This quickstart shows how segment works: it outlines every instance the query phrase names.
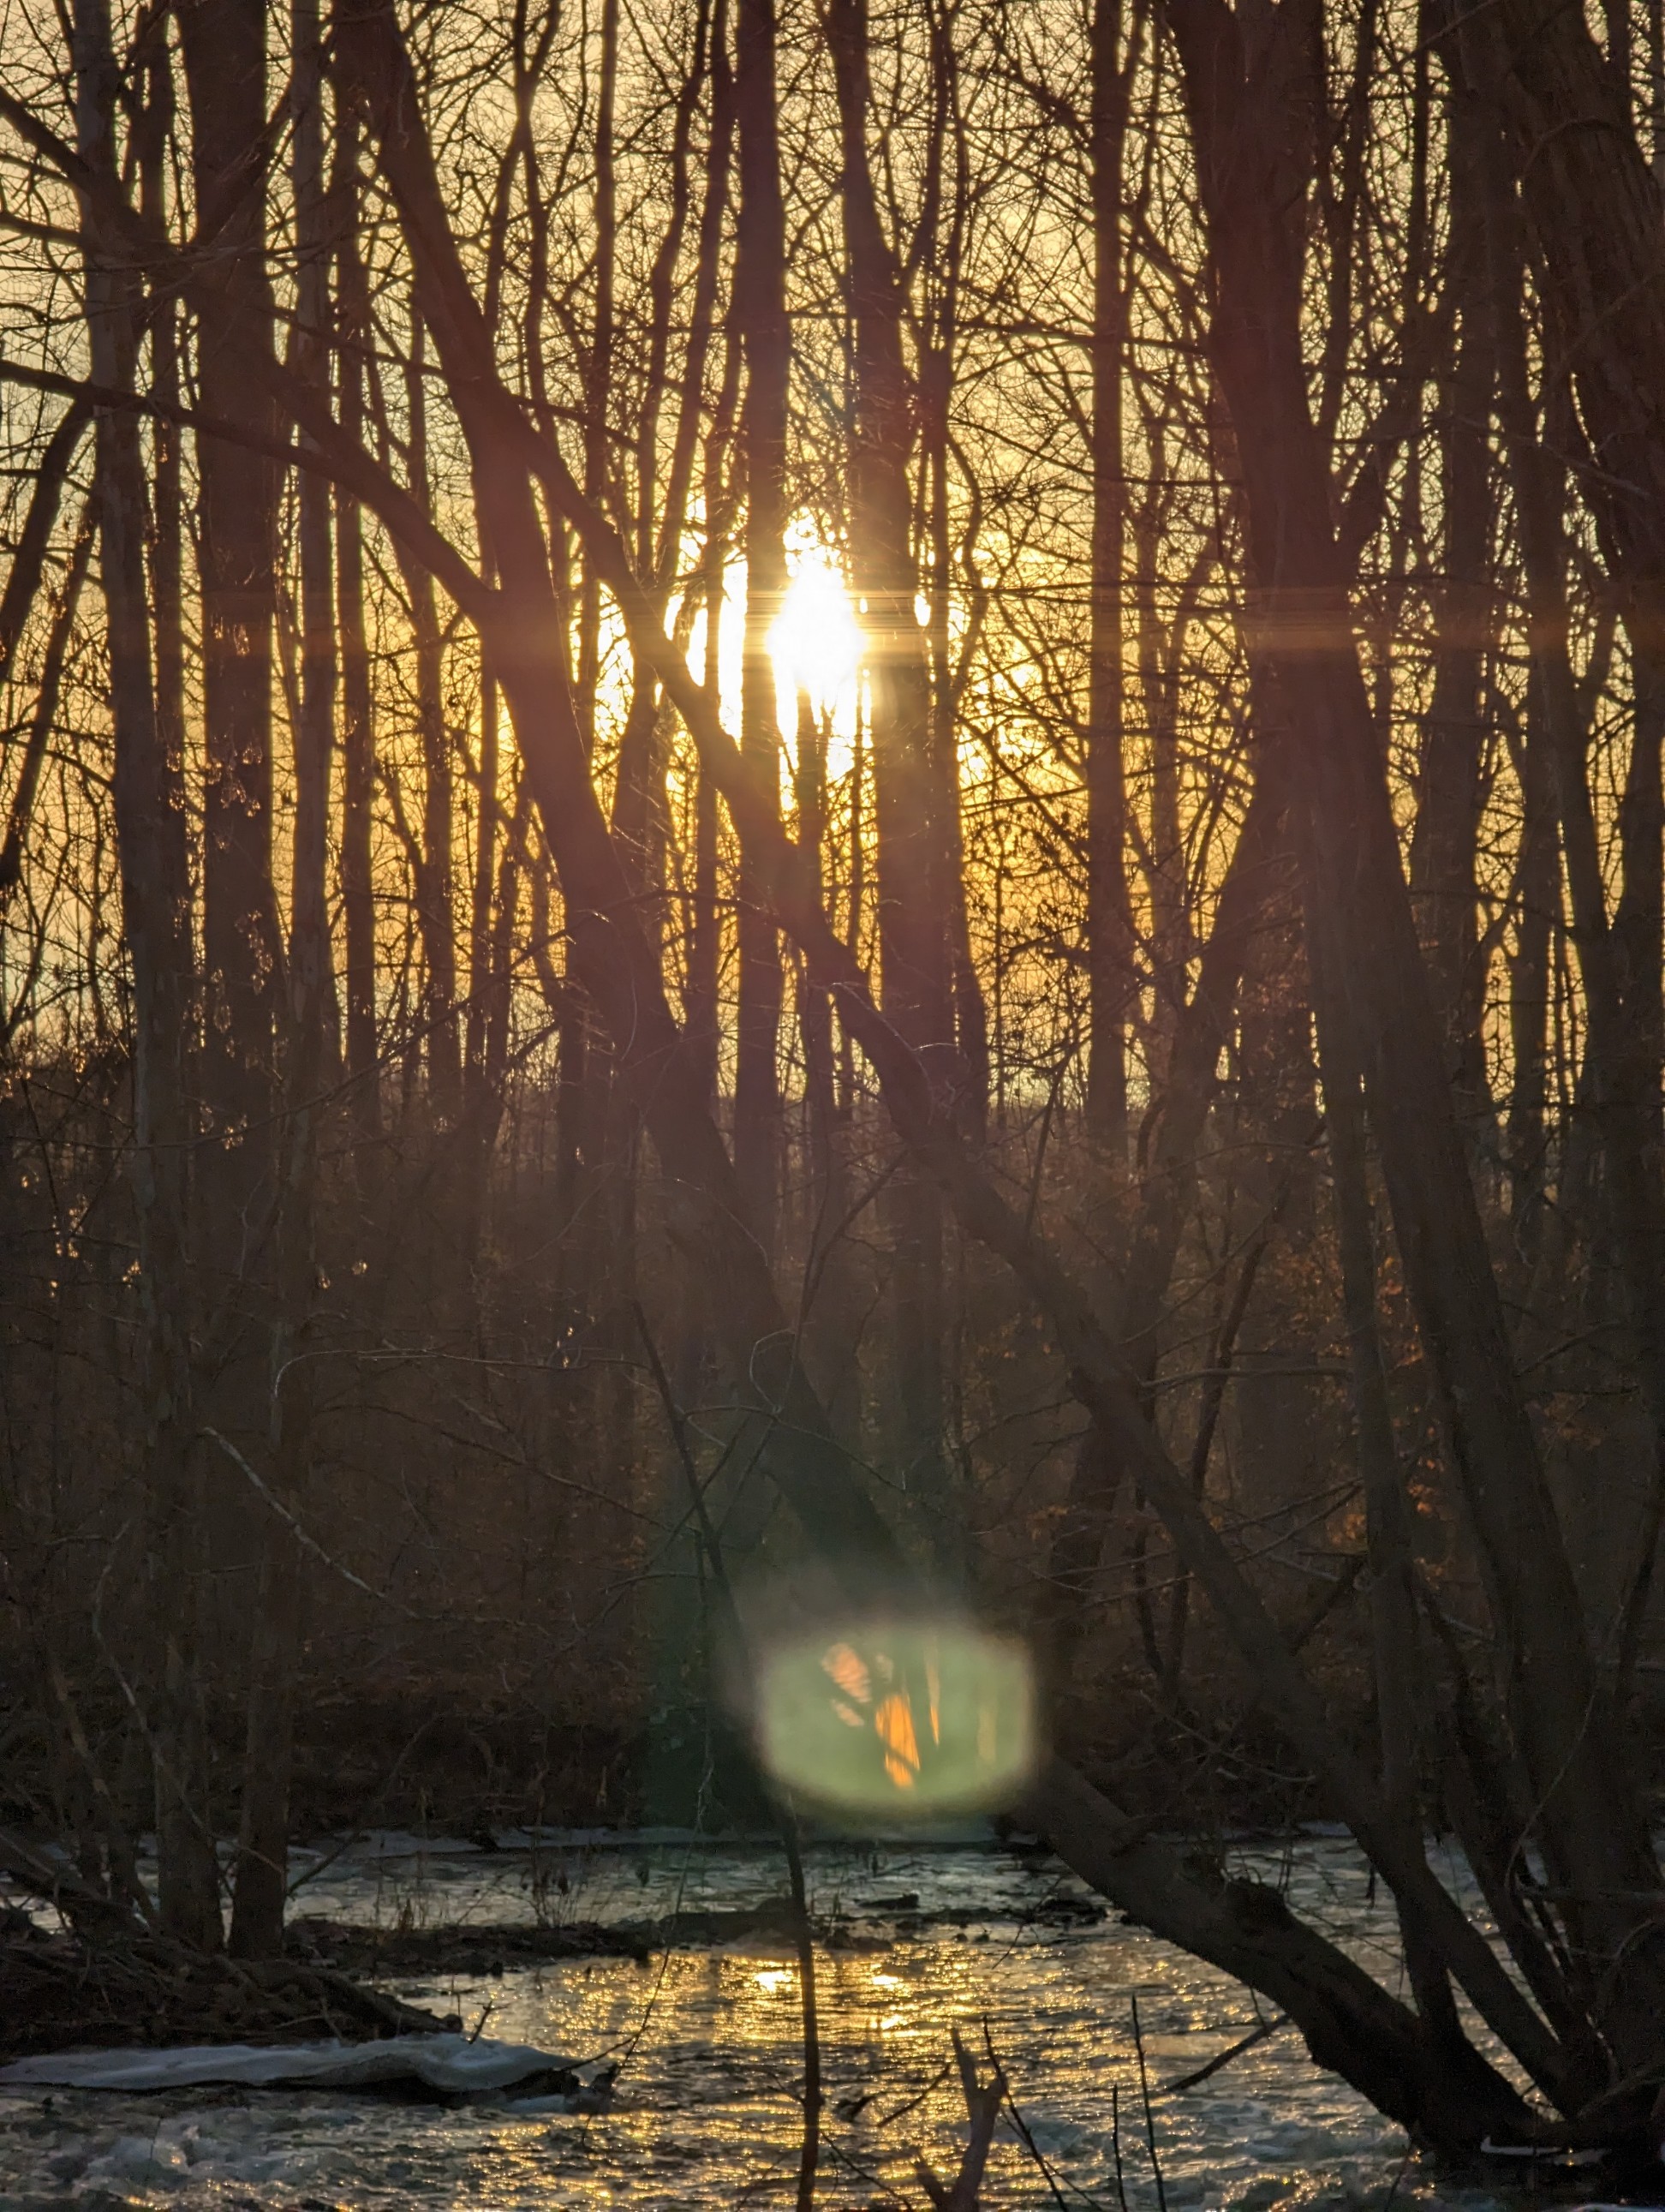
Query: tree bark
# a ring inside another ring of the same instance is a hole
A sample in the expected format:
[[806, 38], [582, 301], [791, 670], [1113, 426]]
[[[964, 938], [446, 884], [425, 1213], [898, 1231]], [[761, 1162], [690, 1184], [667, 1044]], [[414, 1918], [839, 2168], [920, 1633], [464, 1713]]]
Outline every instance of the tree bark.
[[[134, 986], [131, 1079], [134, 1146], [133, 1184], [139, 1228], [143, 1449], [148, 1486], [149, 1611], [154, 1672], [149, 1714], [155, 1773], [160, 1919], [164, 1932], [212, 1951], [222, 1942], [196, 1671], [200, 1580], [196, 1498], [189, 1466], [192, 1412], [187, 1165], [191, 1131], [185, 1078], [193, 1002], [189, 872], [176, 763], [170, 763], [155, 708], [144, 558], [144, 474], [137, 415], [110, 407], [95, 420], [100, 570], [108, 625], [115, 751], [114, 799], [125, 931]], [[94, 380], [110, 390], [134, 388], [140, 308], [137, 285], [90, 195], [82, 195], [89, 353]], [[118, 195], [111, 118], [120, 85], [111, 49], [107, 0], [76, 0], [73, 24], [78, 149], [108, 200]]]
[[[1300, 342], [1299, 262], [1283, 212], [1301, 190], [1300, 119], [1310, 100], [1308, 23], [1284, 15], [1251, 30], [1220, 0], [1170, 0], [1165, 12], [1180, 46], [1217, 296], [1211, 344], [1242, 456], [1256, 641], [1276, 675], [1311, 836], [1309, 896], [1334, 950], [1366, 1085], [1406, 1278], [1435, 1382], [1452, 1462], [1475, 1537], [1513, 1731], [1539, 1803], [1545, 1852], [1579, 1903], [1569, 1908], [1579, 1940], [1634, 1993], [1636, 2009], [1617, 2006], [1608, 2025], [1623, 2063], [1644, 2047], [1655, 1963], [1636, 1942], [1644, 1898], [1659, 1883], [1632, 1782], [1619, 1756], [1534, 1435], [1525, 1411], [1442, 1061], [1440, 1041], [1418, 951], [1382, 769], [1355, 647], [1331, 517], [1328, 476], [1308, 412]], [[1267, 127], [1271, 114], [1289, 118], [1288, 136]]]
[[[336, 684], [333, 569], [328, 486], [318, 474], [302, 471], [298, 485], [302, 681], [295, 745], [296, 795], [283, 1124], [281, 1132], [276, 1315], [269, 1381], [269, 1433], [283, 1495], [304, 1510], [309, 1367], [288, 1357], [303, 1337], [313, 1286], [318, 1099], [326, 1055], [325, 1026], [334, 994], [325, 885]], [[250, 1649], [240, 1812], [228, 1948], [234, 1957], [258, 1959], [282, 1956], [286, 1902], [291, 1774], [301, 1634], [301, 1561], [291, 1523], [268, 1511], [258, 1524], [258, 1573]], [[324, 119], [318, 0], [295, 0], [291, 15], [295, 113], [292, 164], [298, 270], [295, 368], [327, 405], [328, 251], [324, 225]]]
[[1127, 1030], [1137, 998], [1135, 944], [1127, 875], [1124, 592], [1127, 492], [1123, 444], [1123, 392], [1127, 342], [1127, 297], [1123, 275], [1123, 167], [1132, 76], [1140, 38], [1123, 59], [1124, 0], [1096, 0], [1092, 28], [1091, 179], [1094, 268], [1092, 346], [1092, 570], [1086, 780], [1088, 817], [1087, 938], [1091, 1032], [1087, 1101], [1088, 1123], [1113, 1160], [1125, 1161], [1127, 1132]]
[[[336, 488], [337, 588], [341, 676], [343, 777], [340, 869], [344, 945], [345, 1064], [361, 1187], [368, 1181], [369, 1152], [380, 1135], [380, 1115], [375, 990], [376, 962], [373, 869], [373, 812], [375, 773], [375, 744], [370, 659], [365, 615], [363, 532], [361, 505], [349, 489]], [[359, 191], [356, 119], [347, 113], [338, 118], [337, 159], [332, 187], [341, 214], [337, 258], [340, 343], [337, 347], [338, 414], [343, 434], [355, 445], [362, 441], [364, 421], [363, 352], [370, 335], [368, 288], [358, 246]]]
[[[912, 538], [915, 395], [904, 359], [902, 275], [881, 223], [866, 140], [871, 98], [867, 0], [830, 0], [825, 18], [836, 82], [842, 139], [842, 198], [855, 358], [854, 421], [850, 441], [849, 518], [854, 585], [860, 605], [868, 692], [878, 871], [880, 965], [884, 1011], [909, 1043], [927, 1053], [946, 1095], [958, 1091], [945, 869], [944, 812], [950, 803], [933, 752], [929, 664], [914, 606], [919, 581]], [[955, 1544], [945, 1501], [943, 1374], [943, 1226], [940, 1198], [930, 1181], [905, 1167], [886, 1192], [893, 1246], [894, 1396], [902, 1483], [918, 1496], [945, 1565]]]
[[1422, 731], [1417, 781], [1417, 811], [1410, 845], [1410, 884], [1435, 1004], [1444, 1025], [1456, 1110], [1473, 1141], [1483, 1143], [1482, 1119], [1490, 1109], [1481, 1027], [1485, 976], [1480, 960], [1476, 852], [1482, 810], [1485, 733], [1480, 696], [1486, 648], [1494, 622], [1488, 574], [1492, 538], [1492, 477], [1490, 434], [1494, 371], [1493, 306], [1485, 260], [1483, 156], [1474, 101], [1453, 87], [1446, 102], [1451, 198], [1444, 278], [1458, 302], [1459, 331], [1440, 389], [1443, 541], [1434, 605], [1434, 684]]
[[[453, 819], [454, 791], [451, 745], [443, 697], [443, 645], [433, 578], [426, 568], [400, 550], [400, 565], [411, 608], [418, 733], [423, 774], [422, 825], [416, 868], [417, 914], [426, 973], [422, 1013], [431, 1109], [441, 1129], [453, 1126], [460, 1108], [454, 901], [455, 880]], [[425, 512], [430, 507], [428, 455], [425, 334], [419, 309], [413, 311], [410, 358], [405, 378], [410, 430], [410, 470], [412, 494]]]
[[[337, 687], [333, 557], [329, 486], [319, 473], [302, 470], [296, 483], [301, 578], [301, 713], [295, 734], [295, 809], [290, 927], [289, 1035], [291, 1110], [305, 1110], [326, 1061], [335, 1058], [325, 1034], [333, 1024], [333, 975], [327, 901], [327, 843]], [[294, 359], [296, 370], [327, 394], [331, 325], [324, 169], [325, 135], [318, 0], [295, 0], [292, 18], [295, 77], [292, 167], [298, 266]]]
[[[97, 496], [88, 503], [74, 538], [68, 570], [58, 598], [46, 644], [36, 698], [23, 744], [22, 757], [8, 810], [3, 839], [0, 839], [0, 926], [3, 926], [14, 892], [22, 878], [23, 858], [40, 776], [57, 714], [66, 656], [89, 562], [97, 523]], [[10, 1035], [13, 1018], [0, 1006], [0, 1040]], [[16, 1000], [14, 1013], [21, 1010], [22, 999]]]
[[[781, 179], [774, 0], [738, 0], [735, 83], [740, 193], [734, 308], [744, 345], [746, 385], [739, 432], [746, 500], [744, 539], [747, 579], [742, 668], [742, 749], [760, 779], [779, 778], [781, 751], [769, 636], [786, 596], [786, 460], [791, 335], [785, 304], [786, 237]], [[775, 924], [744, 858], [738, 884], [739, 975], [733, 1153], [750, 1218], [767, 1252], [775, 1244], [782, 1133], [777, 1062], [782, 994], [781, 964]]]
[[222, 1283], [238, 1279], [255, 1262], [250, 1240], [259, 1210], [270, 1204], [274, 1160], [270, 1126], [274, 1048], [281, 998], [283, 957], [272, 876], [272, 655], [276, 470], [259, 445], [276, 436], [276, 412], [264, 391], [252, 387], [239, 362], [247, 349], [271, 349], [274, 301], [265, 259], [266, 11], [260, 0], [186, 0], [179, 9], [191, 113], [192, 169], [199, 237], [211, 238], [225, 278], [197, 307], [197, 386], [203, 412], [252, 433], [252, 445], [210, 435], [198, 438], [199, 568], [203, 645], [203, 709], [207, 770], [204, 798], [204, 1088], [222, 1146], [211, 1154], [204, 1216]]

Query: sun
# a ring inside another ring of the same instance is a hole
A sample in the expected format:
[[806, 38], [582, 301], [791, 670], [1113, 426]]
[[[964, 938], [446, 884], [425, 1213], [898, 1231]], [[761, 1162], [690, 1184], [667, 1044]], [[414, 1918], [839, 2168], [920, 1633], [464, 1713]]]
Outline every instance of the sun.
[[834, 555], [817, 540], [807, 538], [788, 550], [789, 585], [768, 641], [781, 696], [781, 726], [787, 731], [795, 725], [797, 693], [806, 692], [814, 708], [841, 723], [853, 717], [861, 653], [861, 636], [855, 613]]
[[[861, 678], [863, 635], [836, 556], [806, 520], [801, 520], [787, 541], [788, 585], [766, 642], [775, 679], [777, 721], [785, 767], [794, 761], [799, 693], [806, 694], [816, 719], [828, 737], [826, 769], [834, 780], [848, 772], [854, 758]], [[720, 712], [732, 726], [741, 708], [746, 592], [746, 565], [738, 558], [725, 565], [717, 675]], [[692, 620], [687, 647], [688, 665], [699, 681], [706, 680], [707, 617], [702, 608]]]

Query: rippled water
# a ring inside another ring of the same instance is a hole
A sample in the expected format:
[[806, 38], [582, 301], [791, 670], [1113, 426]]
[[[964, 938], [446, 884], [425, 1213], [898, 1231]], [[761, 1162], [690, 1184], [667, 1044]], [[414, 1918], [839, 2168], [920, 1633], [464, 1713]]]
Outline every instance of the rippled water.
[[[570, 2118], [484, 2106], [449, 2109], [296, 2094], [175, 2092], [165, 2097], [0, 2092], [0, 2205], [240, 2207], [636, 2206], [643, 2212], [792, 2203], [801, 2124], [801, 2020], [796, 1970], [787, 1949], [757, 1940], [717, 1948], [396, 1986], [490, 2034], [587, 2060], [610, 2056], [622, 2063], [615, 2102], [604, 2113]], [[805, 1866], [817, 1911], [843, 1906], [866, 1948], [817, 1952], [825, 2111], [820, 2203], [831, 2209], [927, 2202], [913, 2171], [923, 2154], [947, 2177], [956, 2169], [964, 2111], [951, 2068], [951, 2027], [999, 2052], [1034, 2148], [1003, 2123], [985, 2185], [986, 2207], [1121, 2205], [1134, 2212], [1158, 2212], [1130, 2021], [1136, 1995], [1152, 2090], [1191, 2072], [1255, 2025], [1249, 1994], [1199, 1962], [1115, 1918], [1086, 1928], [1048, 1927], [1036, 1910], [1079, 1887], [1052, 1863], [1028, 1863], [995, 1849], [895, 1846], [813, 1850]], [[1313, 2069], [1287, 2028], [1242, 2055], [1204, 2085], [1152, 2104], [1164, 2203], [1170, 2208], [1486, 2206], [1486, 2197], [1445, 2190], [1407, 2154], [1404, 2136], [1340, 2084]], [[298, 1910], [409, 1924], [550, 1917], [624, 1919], [688, 1908], [755, 1905], [783, 1887], [778, 1851], [597, 1839], [489, 1855], [385, 1838], [374, 1853], [332, 1863], [296, 1898]], [[1242, 1855], [1379, 1970], [1389, 1955], [1389, 1924], [1347, 1846], [1308, 1839], [1290, 1856]], [[966, 1929], [896, 1926], [896, 1898], [985, 1916]]]

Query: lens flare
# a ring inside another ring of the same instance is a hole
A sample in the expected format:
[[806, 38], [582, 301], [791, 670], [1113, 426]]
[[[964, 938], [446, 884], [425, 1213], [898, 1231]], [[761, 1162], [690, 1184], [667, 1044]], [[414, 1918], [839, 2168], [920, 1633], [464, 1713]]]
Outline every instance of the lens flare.
[[1032, 1671], [1023, 1645], [959, 1622], [901, 1623], [885, 1619], [782, 1640], [769, 1650], [761, 1668], [757, 1718], [759, 1753], [775, 1778], [798, 1795], [845, 1811], [897, 1815], [992, 1808], [1015, 1799], [1032, 1767], [1036, 1751]]

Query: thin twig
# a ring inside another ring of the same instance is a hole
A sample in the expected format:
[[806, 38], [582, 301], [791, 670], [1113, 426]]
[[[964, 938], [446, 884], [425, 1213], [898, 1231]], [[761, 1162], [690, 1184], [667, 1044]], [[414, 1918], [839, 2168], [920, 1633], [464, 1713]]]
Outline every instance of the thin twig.
[[951, 2031], [968, 2115], [968, 2139], [958, 2173], [951, 2185], [944, 2185], [923, 2156], [916, 2161], [915, 2173], [939, 2212], [978, 2212], [981, 2185], [1000, 2112], [1009, 2094], [1005, 2073], [993, 2048], [985, 2021], [985, 2043], [994, 2070], [990, 2081], [980, 2083], [975, 2061], [967, 2051], [957, 2024]]
[[810, 2212], [813, 2203], [819, 2153], [820, 2120], [823, 2102], [817, 1997], [812, 1936], [796, 1821], [783, 1805], [776, 1814], [787, 1862], [793, 1908], [793, 1933], [799, 1960], [805, 2062], [804, 2118], [796, 2200], [797, 2212]]
[[1261, 2022], [1232, 2045], [1195, 2070], [1159, 2087], [1151, 2094], [1153, 2100], [1181, 2093], [1200, 2084], [1222, 2069], [1237, 2057], [1289, 2024], [1286, 2015], [1279, 2015], [1272, 2021]]
[[1148, 2148], [1157, 2192], [1159, 2212], [1167, 2212], [1165, 2190], [1158, 2153], [1151, 2094], [1136, 1994], [1130, 1991], [1132, 2022], [1145, 2124]]

